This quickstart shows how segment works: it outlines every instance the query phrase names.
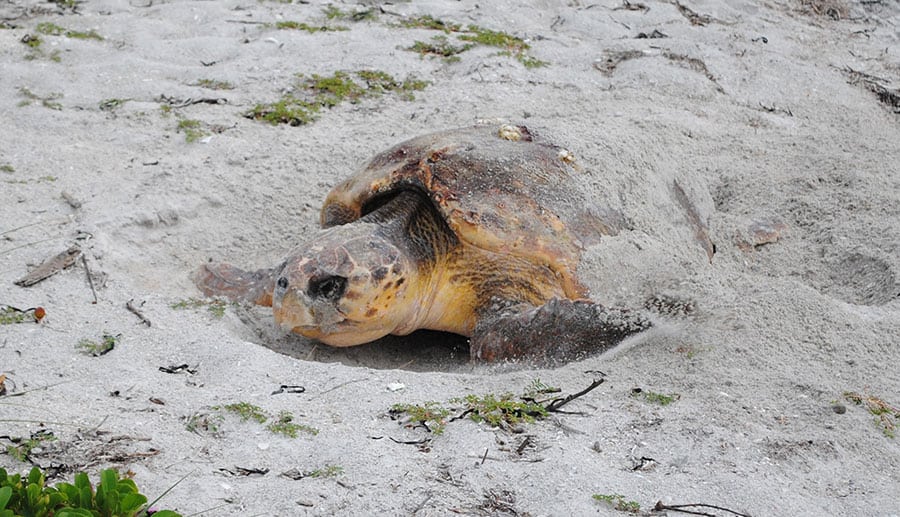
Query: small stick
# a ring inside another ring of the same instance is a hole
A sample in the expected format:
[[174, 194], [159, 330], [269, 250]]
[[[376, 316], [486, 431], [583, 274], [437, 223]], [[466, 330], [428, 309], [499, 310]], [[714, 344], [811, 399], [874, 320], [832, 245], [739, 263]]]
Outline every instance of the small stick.
[[29, 287], [73, 265], [81, 253], [79, 246], [71, 246], [70, 248], [46, 260], [36, 268], [20, 279], [13, 283], [22, 287]]
[[82, 204], [79, 200], [75, 198], [72, 194], [67, 191], [62, 191], [61, 196], [73, 209], [77, 209], [81, 208]]
[[92, 304], [97, 304], [98, 300], [96, 292], [94, 286], [90, 269], [86, 259], [86, 257], [83, 253], [81, 256], [83, 264], [85, 268], [87, 279], [93, 295], [94, 300], [93, 300]]
[[133, 298], [126, 303], [127, 309], [138, 317], [142, 323], [151, 328], [151, 321], [142, 314], [133, 304]]
[[487, 448], [486, 449], [483, 456], [481, 460], [481, 464], [483, 465], [487, 459], [488, 453], [489, 452]]
[[578, 398], [588, 393], [603, 383], [605, 379], [593, 380], [591, 385], [579, 392], [568, 396], [564, 398], [558, 398], [551, 401], [544, 407], [547, 412], [558, 412], [561, 407]]
[[667, 505], [658, 500], [653, 510], [656, 511], [663, 511], [670, 510], [682, 513], [712, 517], [716, 517], [714, 514], [686, 509], [691, 507], [708, 508], [724, 511], [740, 517], [750, 517], [750, 515], [738, 512], [722, 507], [714, 505], [699, 503], [689, 504]]
[[522, 455], [527, 446], [530, 445], [532, 439], [530, 435], [526, 436], [522, 442], [518, 447], [516, 451], [518, 455]]

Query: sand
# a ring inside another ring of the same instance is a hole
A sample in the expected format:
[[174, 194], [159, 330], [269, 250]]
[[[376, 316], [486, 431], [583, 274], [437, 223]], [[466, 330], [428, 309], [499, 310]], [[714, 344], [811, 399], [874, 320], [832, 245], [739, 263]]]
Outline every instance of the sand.
[[[891, 1], [567, 2], [420, 2], [334, 6], [346, 12], [373, 9], [374, 20], [327, 20], [319, 2], [106, 0], [61, 4], [12, 0], [0, 4], [0, 305], [46, 308], [44, 321], [0, 326], [0, 364], [8, 394], [0, 400], [1, 443], [49, 430], [56, 438], [32, 450], [25, 462], [0, 454], [0, 467], [23, 473], [33, 464], [46, 468], [53, 482], [112, 466], [128, 473], [151, 499], [177, 483], [156, 507], [207, 515], [575, 515], [620, 513], [591, 496], [619, 494], [648, 511], [656, 504], [706, 503], [750, 515], [899, 515], [900, 459], [896, 416], [877, 417], [845, 393], [900, 406], [900, 113], [900, 6]], [[592, 200], [625, 213], [628, 229], [585, 250], [581, 271], [595, 301], [634, 308], [656, 295], [694, 307], [690, 314], [654, 315], [656, 326], [613, 351], [554, 369], [471, 365], [463, 339], [428, 332], [340, 351], [280, 333], [265, 309], [228, 305], [220, 318], [203, 307], [173, 308], [200, 296], [189, 277], [205, 260], [226, 260], [245, 267], [269, 267], [317, 230], [319, 206], [329, 189], [376, 153], [411, 136], [481, 121], [523, 123], [552, 135], [576, 156]], [[572, 394], [600, 378], [603, 384], [542, 421], [498, 429], [466, 419], [449, 422], [440, 436], [389, 417], [391, 406], [436, 401], [461, 414], [454, 397], [523, 392], [536, 379]], [[243, 117], [255, 105], [277, 101], [306, 77], [372, 70], [429, 81], [425, 90], [365, 97], [324, 110], [306, 126], [273, 125]], [[525, 55], [547, 63], [533, 68], [491, 47], [477, 46], [449, 60], [404, 50], [442, 35], [458, 46], [457, 35], [400, 24], [418, 15], [512, 33], [531, 44]], [[273, 421], [283, 410], [319, 433], [285, 437], [221, 408], [242, 402], [259, 406]], [[73, 266], [29, 288], [13, 285], [36, 265], [73, 245], [84, 253]], [[683, 188], [717, 251], [710, 261], [673, 192], [675, 182]], [[76, 344], [115, 335], [116, 348], [99, 358], [84, 354]], [[347, 27], [341, 31], [279, 30], [275, 21]], [[42, 21], [63, 28], [57, 35], [38, 32]], [[666, 406], [648, 399], [647, 392], [673, 396]], [[92, 31], [103, 39], [70, 37], [65, 31]], [[303, 392], [272, 394], [283, 385], [303, 386]], [[42, 39], [36, 48], [21, 42], [27, 34]], [[151, 326], [125, 308], [130, 300]]]

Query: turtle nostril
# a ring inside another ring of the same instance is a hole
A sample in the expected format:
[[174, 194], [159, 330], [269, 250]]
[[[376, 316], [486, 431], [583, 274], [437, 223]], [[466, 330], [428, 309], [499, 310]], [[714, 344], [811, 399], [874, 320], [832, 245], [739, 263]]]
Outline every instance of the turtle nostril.
[[277, 286], [281, 289], [287, 289], [288, 285], [288, 281], [287, 278], [282, 276], [278, 278], [277, 282]]
[[347, 278], [340, 276], [323, 276], [312, 278], [309, 282], [307, 293], [312, 298], [324, 299], [335, 302], [341, 298], [346, 290], [347, 282]]

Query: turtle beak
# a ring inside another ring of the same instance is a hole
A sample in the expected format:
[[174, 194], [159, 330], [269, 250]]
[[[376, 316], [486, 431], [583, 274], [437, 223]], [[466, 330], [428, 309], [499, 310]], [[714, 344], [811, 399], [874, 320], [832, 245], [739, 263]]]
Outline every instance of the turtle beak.
[[309, 297], [303, 290], [287, 285], [279, 279], [279, 283], [276, 287], [273, 298], [273, 312], [275, 321], [282, 329], [299, 333], [306, 336], [316, 338], [329, 332], [332, 326], [345, 320], [344, 316], [332, 305]]

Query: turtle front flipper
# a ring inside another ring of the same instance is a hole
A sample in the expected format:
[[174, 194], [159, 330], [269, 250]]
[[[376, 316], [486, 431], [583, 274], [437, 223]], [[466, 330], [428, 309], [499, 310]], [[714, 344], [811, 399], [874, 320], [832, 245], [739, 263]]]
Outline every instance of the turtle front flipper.
[[625, 309], [608, 308], [586, 300], [574, 300], [553, 298], [541, 306], [513, 305], [498, 311], [496, 304], [479, 319], [470, 341], [470, 354], [473, 360], [487, 362], [524, 359], [540, 366], [553, 366], [610, 349], [627, 337], [650, 327], [650, 322], [639, 314]]
[[210, 263], [202, 266], [193, 276], [194, 284], [207, 296], [221, 296], [234, 301], [249, 302], [264, 306], [271, 306], [275, 283], [282, 267], [271, 268], [254, 271], [246, 271], [229, 264], [221, 263]]

